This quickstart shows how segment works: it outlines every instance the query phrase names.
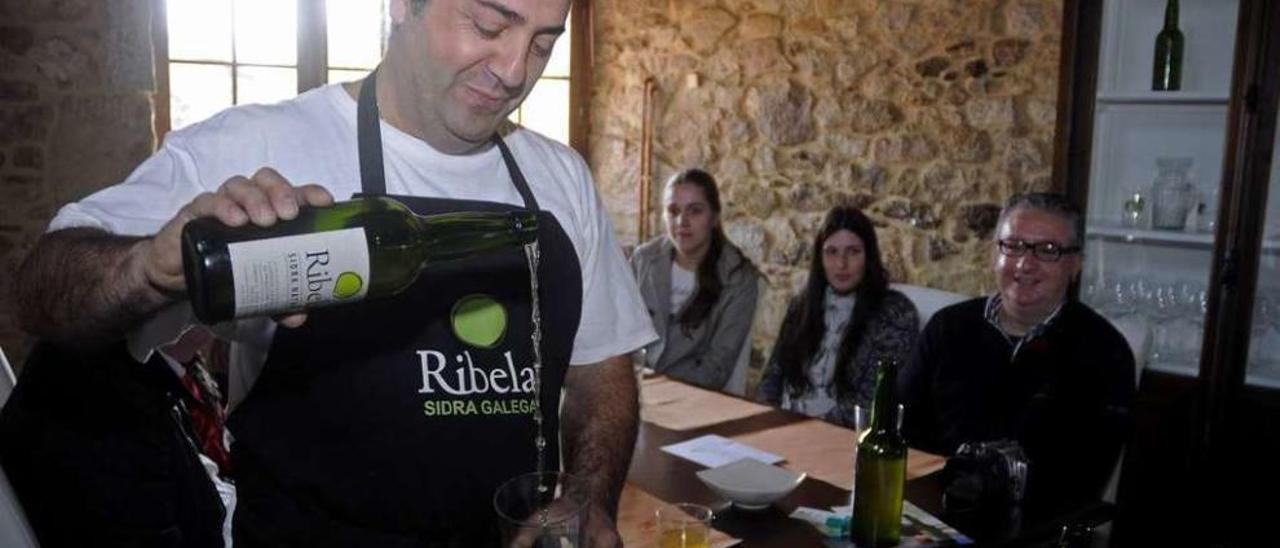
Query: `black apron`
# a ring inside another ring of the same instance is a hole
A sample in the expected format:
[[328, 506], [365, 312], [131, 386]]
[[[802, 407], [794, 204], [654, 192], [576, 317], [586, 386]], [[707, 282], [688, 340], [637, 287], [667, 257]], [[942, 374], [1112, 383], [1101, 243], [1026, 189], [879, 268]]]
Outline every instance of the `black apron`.
[[[240, 548], [259, 546], [480, 546], [496, 544], [492, 496], [502, 481], [536, 469], [530, 281], [527, 259], [520, 249], [427, 268], [416, 283], [399, 295], [354, 306], [315, 310], [300, 329], [278, 328], [264, 369], [249, 395], [229, 418], [239, 501], [234, 518], [235, 543]], [[554, 216], [540, 209], [505, 143], [493, 137], [526, 208], [539, 213], [539, 292], [543, 337], [540, 405], [544, 418], [547, 469], [559, 469], [559, 397], [581, 314], [581, 271], [574, 248]], [[365, 79], [358, 104], [358, 127], [363, 195], [386, 194], [374, 76]], [[501, 203], [395, 196], [418, 214], [464, 211], [513, 211], [521, 208]], [[465, 310], [486, 310], [479, 333], [467, 327]], [[499, 328], [505, 311], [506, 331]]]

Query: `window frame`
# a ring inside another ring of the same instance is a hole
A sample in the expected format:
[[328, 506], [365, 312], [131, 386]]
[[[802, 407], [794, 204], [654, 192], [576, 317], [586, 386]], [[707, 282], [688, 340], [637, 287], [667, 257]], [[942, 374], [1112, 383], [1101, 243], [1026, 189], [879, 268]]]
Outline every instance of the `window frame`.
[[571, 15], [574, 21], [570, 34], [570, 50], [569, 146], [577, 151], [584, 158], [589, 157], [589, 142], [591, 87], [594, 58], [594, 15], [592, 0], [572, 0]]
[[[574, 22], [570, 31], [569, 122], [569, 145], [585, 157], [588, 151], [590, 87], [592, 58], [593, 19], [592, 0], [572, 0], [571, 12]], [[326, 2], [314, 0], [297, 0], [298, 12], [297, 90], [299, 94], [326, 83], [328, 70], [327, 47]], [[170, 79], [166, 0], [152, 0], [152, 43], [156, 91], [153, 102], [154, 115], [153, 124], [157, 148], [172, 127], [170, 104]], [[242, 66], [258, 66], [242, 62]]]

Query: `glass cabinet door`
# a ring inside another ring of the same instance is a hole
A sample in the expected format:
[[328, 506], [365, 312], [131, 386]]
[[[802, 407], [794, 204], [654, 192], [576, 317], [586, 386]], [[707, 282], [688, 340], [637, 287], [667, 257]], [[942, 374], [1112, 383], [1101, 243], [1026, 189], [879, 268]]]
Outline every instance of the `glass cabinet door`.
[[1138, 367], [1195, 378], [1198, 374], [1213, 258], [1226, 137], [1238, 7], [1236, 0], [1182, 0], [1178, 26], [1185, 36], [1181, 88], [1175, 91], [1152, 91], [1153, 41], [1163, 25], [1167, 0], [1107, 0], [1103, 6], [1086, 221], [1085, 267], [1082, 274], [1081, 299], [1111, 320], [1130, 342]]
[[1280, 390], [1280, 139], [1276, 139], [1273, 150], [1267, 204], [1263, 223], [1261, 252], [1254, 304], [1246, 380], [1247, 384]]

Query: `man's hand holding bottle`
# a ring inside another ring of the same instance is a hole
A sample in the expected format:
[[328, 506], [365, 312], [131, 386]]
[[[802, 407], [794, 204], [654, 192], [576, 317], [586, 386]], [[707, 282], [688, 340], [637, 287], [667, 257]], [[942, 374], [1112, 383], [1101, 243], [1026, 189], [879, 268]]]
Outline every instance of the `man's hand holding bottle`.
[[[186, 224], [195, 218], [212, 217], [229, 226], [237, 227], [249, 224], [266, 227], [281, 221], [294, 219], [302, 206], [322, 207], [332, 205], [335, 199], [324, 187], [312, 184], [295, 186], [275, 170], [264, 166], [248, 178], [239, 176], [230, 178], [213, 193], [203, 193], [184, 206], [154, 237], [140, 241], [133, 250], [132, 270], [154, 289], [172, 298], [185, 294], [186, 288], [182, 259], [181, 236]], [[305, 321], [306, 313], [295, 313], [275, 317], [280, 324], [289, 327], [297, 327]]]

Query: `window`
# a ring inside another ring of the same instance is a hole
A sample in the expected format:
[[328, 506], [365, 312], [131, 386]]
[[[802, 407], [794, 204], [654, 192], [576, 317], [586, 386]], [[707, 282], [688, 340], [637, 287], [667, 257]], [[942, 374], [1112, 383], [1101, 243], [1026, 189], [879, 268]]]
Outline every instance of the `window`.
[[381, 57], [386, 37], [387, 3], [383, 0], [159, 0], [165, 11], [164, 45], [162, 67], [162, 91], [167, 91], [168, 126], [177, 129], [206, 118], [227, 107], [244, 103], [281, 101], [329, 80], [340, 81], [358, 78], [373, 68]]
[[510, 115], [510, 120], [564, 143], [569, 143], [569, 123], [571, 58], [572, 16], [566, 24], [565, 34], [559, 39], [545, 68], [543, 73], [520, 107]]
[[[281, 101], [323, 83], [359, 80], [381, 60], [389, 30], [388, 0], [156, 0], [159, 15], [155, 30], [158, 89], [156, 127], [157, 135], [200, 121], [231, 105]], [[543, 75], [520, 108], [511, 114], [511, 120], [568, 144], [572, 135], [585, 135], [585, 131], [570, 131], [580, 122], [585, 129], [585, 118], [577, 115], [571, 123], [571, 93], [578, 75], [571, 69], [582, 31], [574, 32], [573, 19], [584, 19], [590, 1], [575, 0], [567, 31], [558, 43]], [[585, 138], [574, 146], [585, 151]]]
[[378, 64], [383, 54], [390, 24], [386, 0], [381, 0], [381, 10], [369, 9], [370, 2], [379, 0], [327, 0], [327, 8], [325, 12], [326, 74], [325, 82], [343, 82], [361, 79]]

